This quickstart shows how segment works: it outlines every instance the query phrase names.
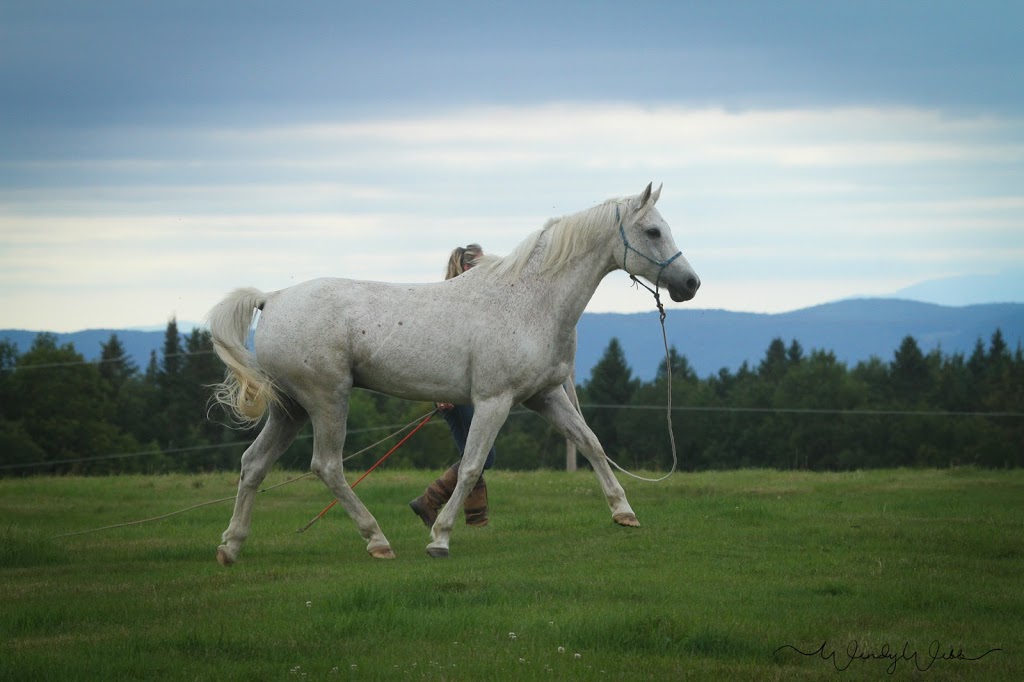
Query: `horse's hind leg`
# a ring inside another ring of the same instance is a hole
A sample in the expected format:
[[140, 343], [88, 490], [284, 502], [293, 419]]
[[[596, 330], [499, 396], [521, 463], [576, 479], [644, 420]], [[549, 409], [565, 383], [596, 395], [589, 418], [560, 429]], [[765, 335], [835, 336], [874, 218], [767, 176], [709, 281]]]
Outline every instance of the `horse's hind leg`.
[[228, 527], [223, 533], [222, 542], [217, 551], [217, 559], [223, 566], [229, 566], [236, 561], [249, 533], [253, 503], [259, 487], [275, 462], [293, 441], [306, 421], [306, 415], [298, 406], [290, 405], [291, 414], [279, 405], [274, 404], [270, 407], [268, 420], [260, 433], [242, 456], [240, 477], [233, 515]]
[[566, 438], [575, 444], [591, 464], [598, 477], [615, 522], [625, 526], [640, 526], [626, 498], [625, 492], [613, 473], [608, 463], [606, 455], [599, 441], [570, 400], [563, 388], [560, 386], [544, 394], [535, 396], [523, 404], [542, 416]]
[[355, 494], [345, 479], [343, 463], [343, 448], [346, 435], [346, 423], [348, 408], [347, 397], [338, 411], [329, 411], [327, 415], [322, 411], [313, 416], [314, 440], [314, 450], [311, 468], [338, 499], [356, 525], [361, 535], [367, 542], [367, 550], [373, 558], [391, 559], [395, 557], [388, 541], [382, 532], [376, 520]]

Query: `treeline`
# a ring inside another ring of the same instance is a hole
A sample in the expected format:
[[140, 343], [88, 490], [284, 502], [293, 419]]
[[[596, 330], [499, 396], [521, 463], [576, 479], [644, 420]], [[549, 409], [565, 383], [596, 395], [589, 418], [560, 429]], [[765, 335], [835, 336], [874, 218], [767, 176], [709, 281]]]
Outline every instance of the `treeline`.
[[[68, 473], [85, 474], [210, 470], [236, 466], [243, 443], [253, 437], [206, 418], [207, 385], [219, 380], [224, 368], [213, 353], [209, 333], [197, 329], [187, 336], [180, 335], [175, 321], [169, 322], [161, 354], [153, 353], [146, 368], [137, 367], [115, 334], [102, 347], [99, 362], [86, 362], [70, 343], [58, 346], [55, 334], [39, 334], [28, 351], [19, 355], [13, 344], [0, 340], [0, 474]], [[234, 447], [209, 448], [221, 444]]]
[[[829, 351], [814, 350], [807, 355], [797, 341], [773, 340], [756, 368], [745, 363], [735, 374], [725, 369], [706, 379], [697, 378], [684, 357], [671, 350], [673, 422], [682, 467], [689, 469], [725, 469], [745, 467], [824, 470], [914, 466], [941, 467], [964, 465], [1000, 468], [1024, 466], [1024, 354], [1019, 345], [1012, 354], [998, 329], [987, 346], [979, 339], [969, 358], [961, 354], [923, 353], [914, 337], [905, 337], [889, 363], [875, 357], [850, 369]], [[655, 462], [663, 469], [670, 463], [664, 410], [648, 410], [646, 406], [666, 402], [666, 373], [663, 367], [654, 383], [631, 381], [620, 347], [613, 340], [587, 385], [585, 415], [613, 458], [617, 455], [634, 467]], [[597, 405], [629, 405], [635, 410], [607, 408]]]
[[[757, 467], [838, 470], [873, 467], [974, 465], [988, 467], [1024, 466], [1024, 354], [1019, 346], [1012, 353], [997, 329], [986, 346], [980, 339], [971, 355], [923, 353], [914, 338], [906, 337], [889, 362], [876, 358], [849, 368], [825, 350], [804, 351], [797, 341], [773, 340], [759, 364], [700, 379], [684, 357], [671, 348], [672, 418], [681, 467], [688, 470]], [[102, 347], [99, 362], [86, 362], [71, 344], [59, 345], [53, 334], [40, 334], [24, 354], [7, 341], [0, 341], [0, 475], [150, 473], [237, 470], [242, 452], [258, 431], [237, 429], [220, 406], [211, 403], [209, 386], [223, 378], [223, 366], [214, 354], [209, 333], [201, 328], [181, 335], [174, 320], [169, 322], [161, 354], [153, 352], [145, 369], [136, 366], [115, 334]], [[671, 461], [665, 406], [668, 376], [664, 366], [650, 383], [635, 379], [615, 338], [578, 391], [586, 418], [612, 457], [626, 468], [667, 469]], [[529, 411], [519, 407], [511, 414], [497, 441], [497, 467], [505, 469], [564, 468], [566, 443], [550, 426]], [[351, 403], [346, 455], [363, 450], [432, 410], [432, 404], [408, 402], [365, 391], [355, 391]], [[388, 466], [442, 469], [458, 455], [440, 418], [417, 434], [389, 460]], [[307, 470], [313, 449], [309, 426], [279, 461], [286, 469]], [[345, 465], [363, 470], [385, 451], [389, 441]]]

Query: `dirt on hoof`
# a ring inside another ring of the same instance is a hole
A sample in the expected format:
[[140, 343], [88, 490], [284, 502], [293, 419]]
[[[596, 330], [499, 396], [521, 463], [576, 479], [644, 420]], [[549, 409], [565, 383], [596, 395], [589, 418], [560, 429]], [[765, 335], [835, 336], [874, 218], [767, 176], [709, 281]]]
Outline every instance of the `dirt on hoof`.
[[220, 565], [227, 567], [231, 566], [235, 563], [235, 559], [229, 555], [225, 546], [219, 546], [217, 552], [217, 560]]
[[384, 546], [372, 550], [368, 550], [372, 557], [378, 559], [394, 559], [396, 556], [390, 546]]
[[619, 525], [631, 527], [639, 527], [640, 524], [636, 517], [632, 512], [627, 514], [621, 514], [613, 516], [613, 520]]

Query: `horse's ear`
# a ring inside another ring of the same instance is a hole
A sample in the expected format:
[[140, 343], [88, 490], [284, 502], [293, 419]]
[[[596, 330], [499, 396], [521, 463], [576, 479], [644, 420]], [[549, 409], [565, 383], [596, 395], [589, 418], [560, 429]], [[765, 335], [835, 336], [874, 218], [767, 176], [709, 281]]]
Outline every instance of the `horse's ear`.
[[660, 197], [661, 189], [662, 191], [663, 184], [660, 184], [658, 190], [654, 191], [651, 197], [651, 206], [655, 205]]
[[647, 186], [643, 191], [640, 196], [639, 201], [638, 210], [643, 210], [646, 206], [651, 197], [653, 181], [647, 185]]

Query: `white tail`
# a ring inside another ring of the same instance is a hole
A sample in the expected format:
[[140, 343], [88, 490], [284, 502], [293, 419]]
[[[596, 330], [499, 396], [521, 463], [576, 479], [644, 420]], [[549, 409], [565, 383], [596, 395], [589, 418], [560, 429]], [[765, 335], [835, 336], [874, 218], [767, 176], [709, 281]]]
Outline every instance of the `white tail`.
[[250, 425], [259, 422], [265, 413], [270, 403], [280, 403], [280, 399], [269, 376], [256, 366], [254, 355], [244, 345], [249, 331], [254, 309], [262, 307], [266, 300], [266, 295], [254, 288], [241, 288], [232, 292], [211, 310], [207, 320], [212, 337], [215, 351], [227, 367], [225, 381], [214, 385], [214, 399], [226, 406], [240, 423]]

